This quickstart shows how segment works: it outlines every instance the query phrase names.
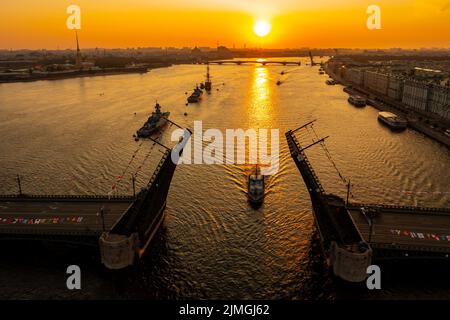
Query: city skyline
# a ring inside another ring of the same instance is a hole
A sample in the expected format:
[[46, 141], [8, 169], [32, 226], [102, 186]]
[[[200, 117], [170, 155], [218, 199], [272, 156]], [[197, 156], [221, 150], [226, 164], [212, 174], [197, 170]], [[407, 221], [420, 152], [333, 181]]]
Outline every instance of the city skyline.
[[[223, 45], [228, 47], [297, 48], [305, 47], [320, 48], [406, 48], [450, 48], [449, 33], [450, 3], [444, 0], [423, 1], [419, 0], [377, 1], [381, 11], [381, 30], [369, 30], [366, 25], [369, 15], [366, 11], [371, 3], [351, 0], [340, 1], [320, 0], [313, 3], [307, 3], [288, 0], [281, 4], [271, 0], [259, 1], [210, 1], [172, 0], [163, 2], [135, 0], [98, 1], [94, 3], [84, 0], [72, 2], [81, 8], [81, 21], [80, 40], [84, 48], [171, 47], [212, 47]], [[68, 2], [43, 0], [39, 5], [30, 0], [23, 0], [18, 2], [9, 1], [3, 4], [0, 16], [0, 49], [39, 49], [74, 48], [73, 34], [66, 26]], [[271, 27], [270, 33], [263, 37], [254, 34], [254, 24], [261, 20], [267, 21]]]

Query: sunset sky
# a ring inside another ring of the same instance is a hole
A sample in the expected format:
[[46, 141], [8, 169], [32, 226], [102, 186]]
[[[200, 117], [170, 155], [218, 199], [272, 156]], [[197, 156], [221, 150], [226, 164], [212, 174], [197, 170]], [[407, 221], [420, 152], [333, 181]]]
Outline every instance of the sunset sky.
[[[2, 0], [0, 15], [0, 49], [41, 48], [55, 49], [74, 48], [74, 34], [66, 28], [66, 9], [71, 3], [81, 7], [81, 19], [80, 41], [83, 47], [134, 47], [169, 46], [182, 47], [223, 45], [241, 47], [245, 44], [249, 47], [262, 46], [266, 48], [327, 47], [378, 47], [382, 48], [391, 47], [417, 48], [422, 47], [450, 47], [450, 0], [316, 0], [312, 1], [292, 0], [105, 0]], [[366, 10], [371, 3], [380, 6], [382, 29], [369, 31], [366, 26], [367, 15]], [[264, 39], [254, 35], [253, 26], [261, 18], [271, 23], [271, 31]]]

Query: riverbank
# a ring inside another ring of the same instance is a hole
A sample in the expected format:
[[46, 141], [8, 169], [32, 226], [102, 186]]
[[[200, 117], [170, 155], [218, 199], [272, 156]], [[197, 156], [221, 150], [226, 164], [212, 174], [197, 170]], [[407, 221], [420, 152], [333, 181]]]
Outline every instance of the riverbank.
[[408, 121], [408, 127], [417, 131], [442, 144], [450, 149], [450, 138], [444, 133], [446, 128], [450, 127], [448, 123], [437, 117], [429, 114], [414, 111], [410, 109], [402, 103], [389, 97], [378, 94], [361, 87], [357, 87], [341, 78], [330, 70], [325, 66], [324, 71], [333, 79], [344, 86], [344, 91], [350, 95], [355, 94], [365, 97], [367, 101], [367, 104], [381, 111], [387, 111], [392, 112], [407, 119]]
[[88, 70], [78, 70], [57, 72], [23, 73], [10, 73], [12, 74], [4, 73], [0, 74], [0, 83], [6, 83], [29, 82], [44, 80], [61, 80], [66, 79], [88, 77], [103, 76], [118, 75], [123, 74], [146, 73], [153, 69], [169, 67], [173, 64], [169, 63], [162, 63], [164, 64], [153, 65], [142, 67], [118, 67]]

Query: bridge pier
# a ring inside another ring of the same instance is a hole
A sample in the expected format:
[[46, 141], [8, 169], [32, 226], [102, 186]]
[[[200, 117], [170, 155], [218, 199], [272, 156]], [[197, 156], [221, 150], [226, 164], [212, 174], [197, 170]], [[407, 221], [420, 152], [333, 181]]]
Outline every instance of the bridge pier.
[[106, 266], [109, 269], [113, 270], [117, 270], [125, 268], [129, 266], [133, 265], [136, 257], [137, 239], [137, 233], [134, 233], [129, 236], [113, 234], [111, 234], [108, 232], [104, 232], [101, 236], [99, 240], [99, 244], [101, 259], [102, 264]]

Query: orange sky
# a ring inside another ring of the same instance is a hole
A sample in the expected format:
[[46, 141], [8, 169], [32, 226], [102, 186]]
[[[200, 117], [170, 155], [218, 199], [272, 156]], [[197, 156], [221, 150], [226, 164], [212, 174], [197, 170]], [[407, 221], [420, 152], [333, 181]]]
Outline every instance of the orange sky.
[[[0, 49], [34, 48], [74, 48], [73, 33], [66, 28], [66, 9], [71, 3], [81, 6], [81, 21], [80, 42], [83, 47], [101, 47], [196, 46], [212, 46], [221, 45], [241, 47], [245, 44], [249, 47], [262, 46], [268, 48], [321, 47], [405, 47], [450, 47], [450, 0], [316, 0], [312, 1], [294, 0], [94, 0], [2, 0], [0, 15]], [[377, 4], [381, 7], [382, 29], [371, 31], [366, 28], [366, 10], [369, 4]], [[252, 27], [256, 20], [263, 18], [272, 23], [272, 32], [262, 40], [254, 35]]]

